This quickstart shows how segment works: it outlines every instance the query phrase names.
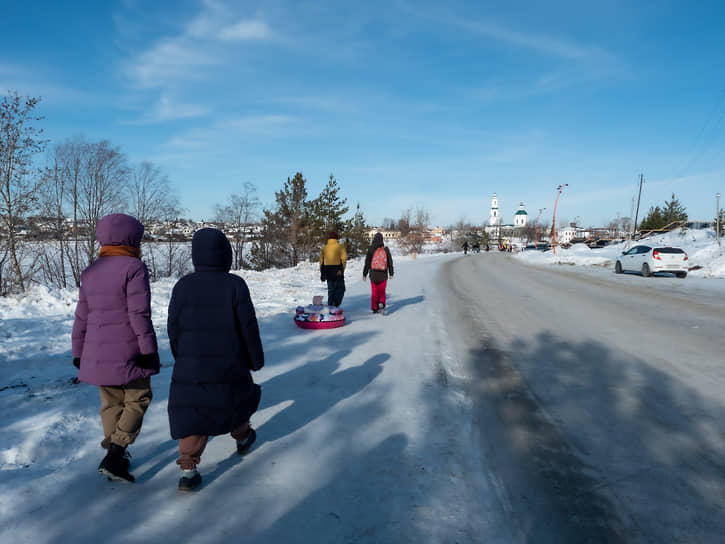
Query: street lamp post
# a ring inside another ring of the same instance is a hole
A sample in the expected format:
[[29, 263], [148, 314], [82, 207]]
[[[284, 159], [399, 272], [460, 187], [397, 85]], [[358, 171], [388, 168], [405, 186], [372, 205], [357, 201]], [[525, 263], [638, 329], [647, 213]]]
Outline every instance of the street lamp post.
[[540, 217], [542, 213], [547, 208], [541, 208], [540, 210], [539, 208], [539, 213], [536, 219], [535, 226], [535, 245], [538, 250], [538, 222]]
[[568, 183], [557, 186], [558, 193], [555, 202], [553, 213], [552, 236], [552, 247], [554, 256], [556, 252], [556, 225], [555, 221], [557, 204], [564, 187], [568, 186]]
[[719, 247], [720, 245], [720, 204], [719, 206], [720, 193], [716, 193], [716, 237], [718, 245]]

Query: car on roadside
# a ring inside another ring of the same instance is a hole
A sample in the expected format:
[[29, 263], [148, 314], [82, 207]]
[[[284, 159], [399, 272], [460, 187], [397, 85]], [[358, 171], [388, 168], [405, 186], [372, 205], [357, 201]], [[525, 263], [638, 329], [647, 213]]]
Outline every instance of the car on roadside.
[[626, 271], [640, 272], [646, 278], [657, 272], [666, 272], [675, 274], [679, 278], [686, 278], [689, 269], [688, 254], [682, 249], [677, 247], [663, 246], [636, 245], [624, 252], [615, 261], [615, 273], [620, 274]]

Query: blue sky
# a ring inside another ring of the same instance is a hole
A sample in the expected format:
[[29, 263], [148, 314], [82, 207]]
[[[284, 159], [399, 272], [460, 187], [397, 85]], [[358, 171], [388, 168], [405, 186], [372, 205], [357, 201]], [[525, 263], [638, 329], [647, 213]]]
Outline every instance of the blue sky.
[[262, 202], [270, 207], [286, 178], [301, 170], [314, 198], [333, 172], [352, 206], [358, 201], [372, 224], [418, 206], [429, 210], [434, 224], [447, 225], [463, 219], [479, 224], [487, 220], [492, 193], [498, 194], [503, 219], [510, 222], [521, 201], [534, 216], [541, 207], [552, 213], [558, 183], [569, 183], [557, 207], [557, 217], [597, 226], [630, 214], [640, 172], [646, 176], [640, 213], [676, 194], [692, 218], [711, 219], [715, 214], [715, 192], [725, 193], [725, 2], [500, 2], [371, 1], [362, 3], [265, 1], [71, 2], [37, 1], [30, 3], [4, 2], [0, 30], [0, 90], [43, 97], [39, 108], [46, 134], [54, 144], [79, 134], [93, 140], [110, 139], [134, 161], [152, 160], [169, 175], [191, 217], [210, 219], [213, 208], [248, 181], [256, 185]]

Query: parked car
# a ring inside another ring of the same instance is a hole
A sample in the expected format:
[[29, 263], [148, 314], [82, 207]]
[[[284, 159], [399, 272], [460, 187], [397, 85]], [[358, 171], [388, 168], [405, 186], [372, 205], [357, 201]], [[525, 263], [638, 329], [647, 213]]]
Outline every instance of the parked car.
[[688, 272], [688, 255], [683, 249], [676, 247], [654, 247], [646, 245], [638, 245], [622, 253], [617, 259], [615, 265], [615, 272], [619, 274], [625, 271], [632, 271], [639, 272], [646, 277], [658, 272], [666, 272], [673, 273], [680, 278], [685, 278]]

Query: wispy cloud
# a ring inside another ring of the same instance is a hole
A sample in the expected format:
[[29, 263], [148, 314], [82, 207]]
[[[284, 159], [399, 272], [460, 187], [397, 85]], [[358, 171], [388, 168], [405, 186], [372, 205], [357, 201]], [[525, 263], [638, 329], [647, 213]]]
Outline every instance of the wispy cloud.
[[240, 139], [251, 137], [262, 137], [271, 138], [293, 136], [297, 137], [305, 131], [309, 131], [302, 122], [300, 118], [284, 115], [268, 115], [262, 114], [241, 116], [216, 122], [208, 126], [194, 128], [183, 132], [171, 138], [160, 146], [165, 153], [184, 152], [207, 152], [211, 150], [218, 151], [227, 149], [232, 141], [236, 146]]
[[163, 92], [150, 111], [148, 112], [140, 119], [122, 122], [122, 124], [133, 125], [142, 125], [159, 123], [176, 120], [197, 118], [209, 114], [211, 110], [208, 106], [182, 102], [174, 99], [168, 93]]
[[232, 25], [219, 29], [218, 35], [221, 40], [228, 41], [266, 40], [270, 39], [274, 36], [267, 24], [262, 21], [246, 20], [248, 21], [240, 21]]
[[[194, 81], [204, 77], [204, 68], [223, 64], [230, 54], [224, 47], [233, 44], [267, 41], [274, 39], [275, 35], [267, 23], [257, 18], [246, 18], [237, 16], [233, 11], [216, 2], [205, 2], [203, 9], [174, 35], [167, 36], [158, 40], [148, 47], [132, 56], [125, 63], [123, 73], [132, 84], [141, 88], [150, 88], [163, 87], [177, 82]], [[117, 17], [116, 21], [121, 21], [122, 17]]]
[[601, 55], [604, 51], [600, 48], [557, 37], [541, 34], [516, 30], [500, 22], [480, 21], [450, 15], [446, 13], [430, 11], [407, 5], [406, 10], [413, 15], [440, 24], [456, 27], [463, 30], [514, 46], [528, 49], [556, 57], [579, 60]]
[[99, 94], [65, 85], [53, 80], [47, 74], [50, 70], [29, 71], [25, 69], [6, 64], [0, 66], [0, 94], [5, 94], [8, 90], [17, 91], [20, 95], [41, 97], [41, 106], [48, 104], [80, 104], [91, 105], [101, 103], [103, 99]]

